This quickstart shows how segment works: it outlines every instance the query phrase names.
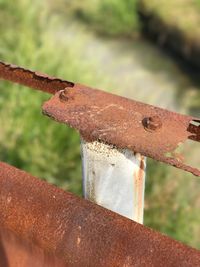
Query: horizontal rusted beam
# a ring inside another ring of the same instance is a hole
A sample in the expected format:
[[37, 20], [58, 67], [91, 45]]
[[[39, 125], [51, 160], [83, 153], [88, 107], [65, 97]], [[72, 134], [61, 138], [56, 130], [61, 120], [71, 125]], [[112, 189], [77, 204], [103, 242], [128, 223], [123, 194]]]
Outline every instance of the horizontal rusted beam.
[[73, 83], [43, 74], [5, 63], [0, 61], [0, 78], [12, 81], [54, 94], [56, 95], [43, 106], [43, 113], [51, 117], [60, 122], [65, 123], [77, 129], [86, 141], [98, 141], [121, 148], [128, 149], [159, 161], [163, 162], [192, 173], [197, 176], [200, 176], [200, 168], [187, 163], [185, 156], [179, 152], [181, 146], [189, 139], [200, 143], [200, 119], [190, 116], [183, 115], [153, 106], [111, 94], [82, 85]]
[[[186, 246], [161, 234], [112, 212], [83, 199], [77, 197], [58, 188], [4, 163], [0, 163], [0, 226], [1, 232], [5, 230], [9, 232], [8, 237], [4, 236], [4, 241], [0, 243], [1, 258], [8, 262], [12, 260], [12, 250], [6, 255], [4, 255], [7, 250], [4, 246], [10, 239], [10, 232], [16, 237], [17, 241], [11, 241], [14, 245], [18, 243], [36, 247], [43, 251], [44, 255], [54, 256], [66, 264], [57, 266], [85, 266], [89, 267], [110, 266], [149, 266], [200, 266], [200, 251], [194, 249]], [[16, 267], [16, 265], [9, 265], [9, 267]], [[41, 264], [36, 266], [46, 266]]]
[[188, 165], [182, 154], [176, 151], [187, 139], [191, 139], [197, 141], [200, 134], [200, 119], [190, 116], [183, 115], [160, 108], [129, 99], [109, 93], [87, 87], [76, 83], [73, 88], [68, 88], [55, 94], [52, 98], [43, 105], [43, 113], [51, 117], [57, 121], [68, 125], [78, 130], [83, 138], [87, 141], [100, 141], [104, 143], [116, 146], [117, 148], [128, 149], [159, 161], [163, 162], [192, 173], [197, 176], [200, 176], [200, 169]]
[[54, 94], [58, 91], [63, 89], [67, 87], [73, 87], [74, 83], [57, 78], [36, 71], [32, 71], [18, 66], [0, 61], [0, 79], [9, 80], [9, 81], [17, 83], [33, 88], [49, 93]]

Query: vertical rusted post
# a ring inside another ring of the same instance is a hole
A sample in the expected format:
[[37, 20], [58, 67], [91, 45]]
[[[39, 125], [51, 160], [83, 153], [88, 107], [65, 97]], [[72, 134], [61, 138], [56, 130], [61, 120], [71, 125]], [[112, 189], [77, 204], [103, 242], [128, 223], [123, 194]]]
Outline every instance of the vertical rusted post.
[[139, 154], [127, 149], [118, 149], [115, 147], [97, 141], [91, 142], [87, 142], [81, 139], [83, 175], [83, 185], [84, 197], [104, 207], [131, 219], [143, 224], [144, 195], [145, 179], [145, 171], [146, 161], [144, 157]]

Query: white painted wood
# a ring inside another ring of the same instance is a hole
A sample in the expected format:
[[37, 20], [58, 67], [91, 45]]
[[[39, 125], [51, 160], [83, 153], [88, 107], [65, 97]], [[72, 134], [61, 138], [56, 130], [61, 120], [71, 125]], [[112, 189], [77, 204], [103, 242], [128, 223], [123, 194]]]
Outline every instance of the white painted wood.
[[83, 185], [84, 197], [104, 207], [143, 224], [144, 193], [145, 181], [145, 166], [146, 158], [137, 153], [137, 154], [127, 149], [118, 149], [109, 145], [97, 141], [91, 142], [86, 142], [81, 139], [82, 157], [83, 179]]

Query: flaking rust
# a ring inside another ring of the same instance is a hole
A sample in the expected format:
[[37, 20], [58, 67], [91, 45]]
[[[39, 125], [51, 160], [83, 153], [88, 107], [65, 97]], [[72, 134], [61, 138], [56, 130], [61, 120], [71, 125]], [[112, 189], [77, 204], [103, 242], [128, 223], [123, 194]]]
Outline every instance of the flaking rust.
[[73, 88], [67, 88], [64, 93], [65, 97], [65, 101], [59, 97], [63, 95], [63, 91], [59, 92], [43, 105], [43, 113], [51, 117], [57, 121], [64, 123], [78, 130], [83, 138], [89, 142], [97, 140], [104, 143], [116, 146], [118, 148], [125, 148], [162, 162], [169, 164], [189, 172], [200, 177], [200, 170], [191, 166], [186, 164], [180, 154], [175, 153], [177, 147], [188, 139], [199, 141], [200, 131], [199, 123], [200, 119], [189, 116], [183, 115], [163, 109], [139, 102], [98, 90], [89, 88], [80, 84], [76, 84]]
[[8, 80], [17, 83], [43, 91], [49, 93], [53, 94], [60, 90], [64, 89], [66, 87], [73, 87], [74, 85], [73, 83], [57, 78], [35, 71], [33, 71], [11, 64], [0, 61], [0, 79]]
[[187, 116], [135, 101], [77, 84], [68, 81], [53, 77], [0, 61], [0, 79], [4, 79], [50, 93], [55, 95], [52, 99], [45, 103], [43, 107], [43, 113], [78, 130], [85, 141], [101, 141], [104, 143], [116, 146], [118, 148], [126, 148], [159, 161], [163, 162], [192, 173], [197, 176], [200, 176], [200, 169], [195, 168], [185, 162], [183, 157], [180, 153], [176, 153], [176, 149], [188, 139], [199, 142], [200, 140], [200, 119], [191, 116]]

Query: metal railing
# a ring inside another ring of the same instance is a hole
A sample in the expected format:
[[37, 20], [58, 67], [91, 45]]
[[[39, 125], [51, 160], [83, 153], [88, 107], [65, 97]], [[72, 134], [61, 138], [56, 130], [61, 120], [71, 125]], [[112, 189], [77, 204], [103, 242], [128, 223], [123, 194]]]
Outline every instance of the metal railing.
[[[0, 163], [0, 225], [1, 239], [0, 254], [3, 266], [15, 266], [17, 260], [23, 266], [163, 266], [200, 266], [200, 252], [171, 239], [126, 218], [142, 223], [143, 219], [143, 212], [146, 156], [155, 159], [200, 176], [200, 170], [187, 164], [176, 150], [179, 145], [189, 139], [200, 142], [200, 119], [175, 113], [84, 86], [12, 65], [0, 62], [0, 78], [15, 82], [53, 94], [52, 98], [43, 105], [43, 113], [61, 123], [65, 123], [78, 130], [81, 136], [84, 197], [108, 209], [107, 210], [39, 180], [4, 163]], [[38, 260], [37, 265], [34, 258]]]

